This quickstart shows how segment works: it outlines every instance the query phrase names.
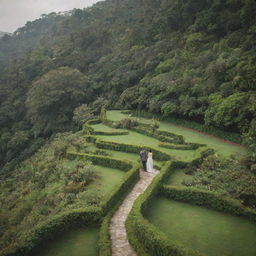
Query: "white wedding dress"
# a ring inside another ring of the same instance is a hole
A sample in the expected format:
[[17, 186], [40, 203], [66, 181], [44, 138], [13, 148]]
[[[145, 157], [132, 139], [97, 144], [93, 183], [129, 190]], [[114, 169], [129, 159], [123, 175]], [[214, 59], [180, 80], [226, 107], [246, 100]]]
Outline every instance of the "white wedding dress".
[[150, 152], [148, 153], [147, 164], [147, 172], [153, 173], [154, 172], [153, 165], [153, 157], [152, 159], [153, 154]]

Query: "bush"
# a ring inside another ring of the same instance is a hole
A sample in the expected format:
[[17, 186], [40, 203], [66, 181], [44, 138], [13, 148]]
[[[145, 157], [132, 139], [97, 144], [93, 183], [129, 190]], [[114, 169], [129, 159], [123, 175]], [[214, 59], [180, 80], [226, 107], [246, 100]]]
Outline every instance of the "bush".
[[157, 194], [164, 180], [169, 176], [172, 169], [176, 168], [183, 164], [179, 162], [175, 163], [167, 162], [161, 170], [161, 174], [155, 177], [153, 181], [146, 191], [136, 200], [126, 222], [126, 227], [128, 235], [128, 239], [135, 249], [139, 255], [165, 256], [169, 255], [190, 256], [197, 256], [202, 255], [192, 250], [187, 249], [173, 241], [169, 240], [168, 237], [145, 219], [142, 214], [145, 213], [153, 196]]
[[115, 124], [116, 129], [117, 128], [130, 129], [131, 129], [137, 126], [138, 126], [138, 122], [135, 120], [127, 118], [128, 119], [124, 119]]
[[152, 150], [153, 154], [154, 154], [155, 160], [164, 161], [170, 160], [170, 156], [168, 154], [148, 146], [140, 145], [140, 146], [128, 144], [113, 142], [107, 141], [103, 141], [99, 139], [96, 139], [96, 143], [95, 143], [98, 148], [107, 149], [118, 151], [121, 151], [130, 153], [134, 153], [139, 154], [139, 153], [143, 147], [144, 148], [149, 151], [150, 150]]
[[85, 159], [90, 161], [94, 164], [96, 165], [100, 165], [113, 168], [119, 169], [124, 171], [128, 171], [132, 166], [131, 162], [121, 160], [112, 158], [106, 156], [92, 155], [84, 153], [73, 152], [69, 151], [68, 153], [67, 151], [67, 157], [72, 160], [77, 158], [80, 159]]
[[[164, 120], [170, 121], [172, 123], [196, 130], [203, 132], [222, 138], [236, 143], [240, 143], [242, 142], [241, 135], [237, 133], [224, 131], [218, 128], [212, 126], [208, 126], [201, 123], [196, 122], [174, 117], [170, 117]], [[160, 115], [155, 114], [143, 111], [133, 111], [133, 115], [135, 116], [148, 118], [155, 117], [159, 118], [161, 120], [164, 118]]]
[[88, 208], [79, 209], [66, 212], [60, 214], [55, 216], [43, 223], [38, 225], [31, 231], [22, 237], [21, 243], [16, 245], [6, 249], [6, 250], [2, 251], [2, 256], [12, 256], [31, 255], [35, 255], [38, 248], [43, 241], [47, 241], [52, 239], [63, 232], [75, 226], [79, 227], [83, 226], [94, 225], [98, 224], [102, 218], [102, 212], [100, 208], [96, 207], [86, 207]]
[[254, 211], [241, 205], [239, 202], [230, 198], [226, 198], [221, 195], [213, 192], [205, 191], [194, 188], [179, 187], [175, 187], [164, 185], [161, 189], [161, 194], [170, 199], [179, 201], [186, 202], [206, 207], [223, 212], [225, 212], [233, 215], [242, 216], [246, 217], [252, 221], [256, 222], [256, 211]]
[[180, 144], [173, 144], [167, 143], [161, 142], [163, 143], [159, 143], [159, 147], [170, 148], [168, 149], [183, 150], [193, 150], [197, 149], [202, 146], [206, 146], [203, 144], [190, 143]]

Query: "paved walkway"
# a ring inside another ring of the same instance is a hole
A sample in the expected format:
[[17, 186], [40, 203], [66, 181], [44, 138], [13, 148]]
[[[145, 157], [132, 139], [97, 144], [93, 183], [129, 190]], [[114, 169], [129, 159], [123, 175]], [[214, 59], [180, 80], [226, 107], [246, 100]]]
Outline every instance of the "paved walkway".
[[152, 181], [155, 176], [160, 172], [156, 171], [153, 173], [149, 173], [140, 171], [140, 179], [134, 187], [132, 191], [130, 192], [121, 205], [114, 215], [111, 220], [110, 227], [110, 232], [112, 244], [112, 256], [137, 256], [136, 252], [133, 249], [128, 240], [125, 227], [125, 222], [129, 213], [131, 210], [134, 202], [139, 195], [145, 191]]

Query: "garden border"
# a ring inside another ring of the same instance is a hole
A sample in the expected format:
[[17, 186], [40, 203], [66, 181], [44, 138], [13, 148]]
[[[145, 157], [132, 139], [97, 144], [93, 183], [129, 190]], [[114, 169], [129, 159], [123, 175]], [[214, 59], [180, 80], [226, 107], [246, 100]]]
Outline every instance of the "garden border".
[[153, 181], [144, 193], [136, 200], [132, 209], [127, 219], [126, 223], [126, 227], [129, 241], [140, 256], [167, 256], [171, 255], [184, 256], [202, 256], [203, 254], [187, 248], [169, 239], [165, 234], [152, 224], [143, 217], [143, 213], [144, 214], [152, 198], [159, 192], [160, 188], [164, 181], [170, 174], [170, 173], [173, 168], [178, 168], [181, 164], [183, 167], [184, 163], [180, 162], [174, 162], [168, 161], [163, 167], [160, 174], [155, 177]]

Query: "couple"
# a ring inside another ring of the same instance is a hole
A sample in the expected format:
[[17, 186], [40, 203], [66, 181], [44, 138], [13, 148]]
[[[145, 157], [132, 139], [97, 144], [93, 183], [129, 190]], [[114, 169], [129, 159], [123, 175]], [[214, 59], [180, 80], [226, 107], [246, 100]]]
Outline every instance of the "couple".
[[154, 172], [153, 165], [153, 157], [152, 159], [153, 154], [151, 150], [150, 149], [148, 153], [145, 149], [142, 149], [140, 152], [140, 156], [143, 167], [143, 171], [150, 172], [150, 173]]

